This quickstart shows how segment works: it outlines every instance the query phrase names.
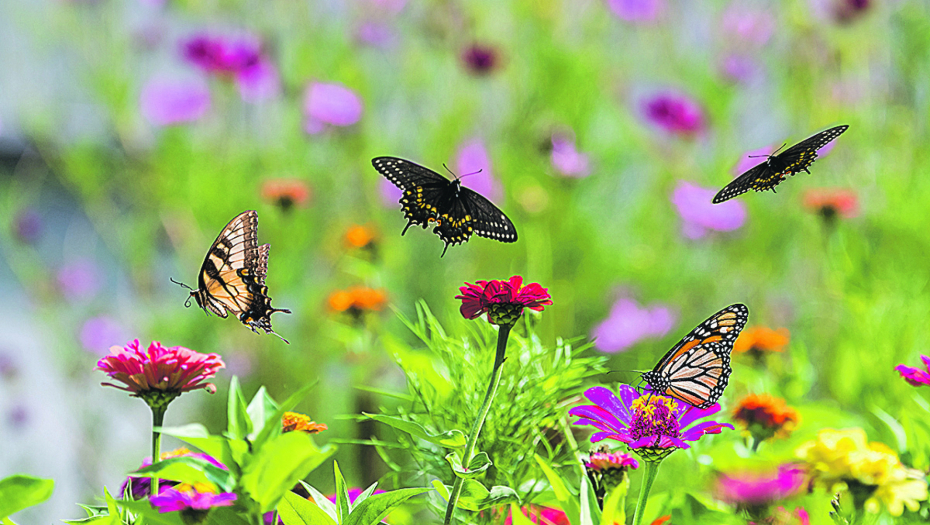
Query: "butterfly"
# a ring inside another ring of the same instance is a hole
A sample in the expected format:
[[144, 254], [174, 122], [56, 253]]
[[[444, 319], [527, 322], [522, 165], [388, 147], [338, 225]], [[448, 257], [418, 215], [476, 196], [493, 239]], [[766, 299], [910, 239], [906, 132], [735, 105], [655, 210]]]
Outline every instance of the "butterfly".
[[705, 409], [717, 402], [726, 387], [731, 373], [730, 356], [735, 341], [747, 322], [749, 311], [744, 304], [733, 304], [721, 310], [699, 325], [663, 356], [652, 371], [645, 372], [642, 377], [656, 394], [669, 396], [678, 399], [701, 409]]
[[238, 215], [225, 226], [211, 246], [201, 267], [196, 290], [180, 282], [172, 281], [192, 291], [184, 306], [189, 307], [191, 297], [208, 314], [212, 312], [225, 319], [230, 312], [257, 334], [256, 327], [280, 337], [285, 343], [290, 343], [272, 330], [270, 315], [276, 312], [291, 313], [290, 309], [272, 309], [265, 282], [270, 245], [266, 244], [259, 246], [257, 242], [258, 217], [256, 211], [250, 210]]
[[808, 169], [817, 157], [817, 151], [836, 138], [848, 129], [848, 125], [840, 125], [816, 134], [790, 147], [781, 153], [777, 153], [767, 156], [767, 160], [746, 171], [718, 192], [713, 199], [714, 204], [720, 203], [742, 194], [752, 189], [756, 191], [772, 190], [788, 176], [804, 171], [810, 174]]
[[507, 243], [515, 242], [518, 238], [514, 225], [506, 215], [486, 198], [474, 191], [463, 186], [458, 178], [451, 180], [430, 169], [407, 160], [394, 157], [377, 157], [371, 160], [375, 169], [404, 192], [399, 202], [408, 222], [402, 233], [403, 236], [411, 225], [421, 225], [425, 230], [431, 222], [437, 224], [433, 230], [445, 244], [442, 257], [449, 246], [466, 242], [473, 234]]

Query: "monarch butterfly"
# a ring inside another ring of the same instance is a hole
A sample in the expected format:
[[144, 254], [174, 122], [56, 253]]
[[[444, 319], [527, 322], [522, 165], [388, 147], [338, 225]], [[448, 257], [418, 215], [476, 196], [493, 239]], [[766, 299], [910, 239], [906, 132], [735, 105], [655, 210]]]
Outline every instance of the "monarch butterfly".
[[373, 167], [404, 192], [400, 200], [405, 217], [409, 221], [401, 234], [404, 235], [411, 225], [421, 225], [425, 230], [432, 221], [437, 224], [433, 230], [445, 244], [441, 258], [445, 254], [449, 245], [456, 245], [468, 241], [472, 234], [506, 243], [517, 241], [517, 233], [511, 220], [489, 200], [476, 192], [461, 185], [460, 179], [451, 180], [430, 169], [407, 160], [394, 157], [377, 157], [371, 160]]
[[731, 373], [730, 362], [730, 355], [735, 341], [748, 320], [749, 310], [744, 304], [733, 304], [721, 310], [699, 325], [663, 356], [652, 371], [645, 372], [642, 377], [655, 393], [675, 398], [701, 409], [705, 409], [713, 405], [721, 396], [726, 386]]
[[192, 290], [184, 306], [189, 307], [191, 297], [208, 314], [212, 312], [225, 319], [230, 312], [257, 334], [256, 327], [280, 337], [285, 343], [290, 343], [272, 330], [270, 316], [274, 312], [292, 313], [289, 309], [272, 309], [265, 282], [270, 244], [258, 246], [257, 241], [257, 213], [251, 209], [235, 217], [225, 226], [211, 246], [201, 267], [196, 290], [180, 282], [171, 281]]
[[723, 202], [746, 192], [751, 189], [757, 191], [772, 190], [789, 175], [793, 175], [803, 171], [810, 173], [808, 169], [817, 157], [817, 151], [836, 138], [848, 129], [848, 125], [840, 125], [816, 134], [798, 143], [779, 154], [768, 155], [765, 161], [746, 171], [718, 192], [711, 202], [715, 204]]

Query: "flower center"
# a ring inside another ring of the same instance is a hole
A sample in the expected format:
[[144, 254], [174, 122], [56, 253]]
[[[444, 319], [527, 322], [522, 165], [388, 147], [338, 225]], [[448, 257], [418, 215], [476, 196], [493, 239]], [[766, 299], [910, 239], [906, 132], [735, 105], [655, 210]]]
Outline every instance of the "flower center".
[[665, 436], [676, 438], [680, 437], [680, 425], [674, 412], [677, 407], [677, 403], [673, 399], [662, 396], [653, 395], [639, 398], [633, 401], [631, 407], [634, 412], [630, 428], [630, 435], [636, 440], [649, 436]]

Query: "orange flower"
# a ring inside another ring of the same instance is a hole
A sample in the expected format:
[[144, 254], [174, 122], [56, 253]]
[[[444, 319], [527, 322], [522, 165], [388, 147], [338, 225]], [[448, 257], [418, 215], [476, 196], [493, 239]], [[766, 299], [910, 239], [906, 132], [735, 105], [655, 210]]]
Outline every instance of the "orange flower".
[[374, 230], [368, 227], [359, 225], [354, 225], [346, 231], [345, 240], [346, 245], [352, 248], [366, 248], [370, 247], [377, 236]]
[[282, 210], [287, 211], [293, 206], [304, 207], [309, 200], [311, 195], [310, 187], [305, 182], [295, 179], [272, 179], [264, 182], [262, 186], [262, 198], [280, 207]]
[[733, 352], [740, 353], [749, 352], [759, 355], [765, 352], [782, 352], [789, 341], [790, 337], [790, 332], [784, 328], [780, 328], [776, 330], [761, 326], [757, 326], [743, 331], [734, 344]]
[[661, 517], [660, 517], [653, 521], [651, 525], [665, 525], [665, 524], [670, 522], [671, 518], [671, 515], [666, 515]]
[[796, 410], [786, 405], [785, 400], [766, 394], [749, 394], [741, 400], [733, 411], [733, 418], [745, 428], [753, 437], [755, 447], [763, 440], [773, 437], [785, 438], [789, 436], [799, 422], [800, 418]]
[[285, 412], [282, 418], [282, 432], [302, 431], [312, 435], [328, 429], [327, 425], [320, 423], [313, 422], [308, 416], [294, 412]]
[[330, 309], [337, 312], [343, 312], [347, 311], [357, 316], [366, 311], [380, 311], [386, 302], [386, 295], [384, 291], [365, 287], [354, 287], [347, 290], [337, 290], [330, 295], [328, 301]]
[[820, 214], [826, 220], [832, 220], [838, 216], [842, 218], [851, 218], [857, 216], [859, 211], [859, 207], [857, 195], [853, 190], [841, 188], [823, 188], [819, 189], [811, 189], [805, 192], [803, 198], [803, 205], [810, 210]]

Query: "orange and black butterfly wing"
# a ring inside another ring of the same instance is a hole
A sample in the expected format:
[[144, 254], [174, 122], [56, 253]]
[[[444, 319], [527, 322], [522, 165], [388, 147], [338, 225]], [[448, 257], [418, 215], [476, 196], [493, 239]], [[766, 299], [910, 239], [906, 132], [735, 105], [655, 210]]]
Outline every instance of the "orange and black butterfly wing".
[[748, 308], [741, 304], [734, 304], [721, 310], [699, 325], [663, 356], [653, 370], [642, 375], [644, 379], [656, 394], [670, 396], [702, 409], [712, 406], [721, 396], [727, 384], [731, 372], [730, 363], [730, 354], [736, 339], [748, 320]]

